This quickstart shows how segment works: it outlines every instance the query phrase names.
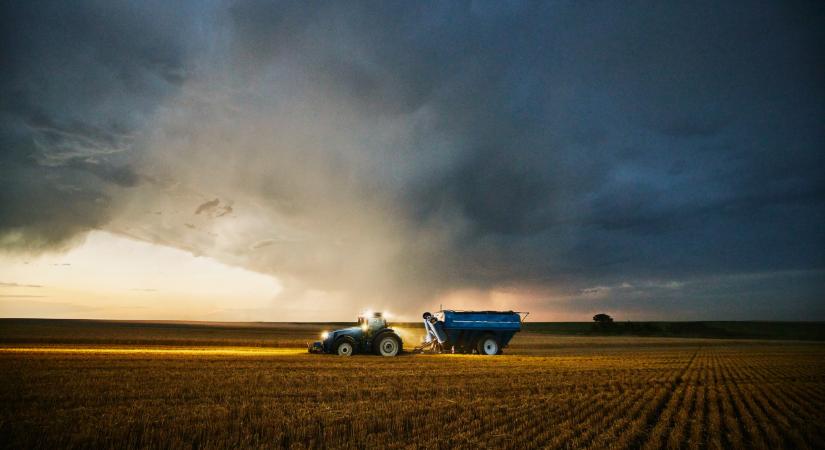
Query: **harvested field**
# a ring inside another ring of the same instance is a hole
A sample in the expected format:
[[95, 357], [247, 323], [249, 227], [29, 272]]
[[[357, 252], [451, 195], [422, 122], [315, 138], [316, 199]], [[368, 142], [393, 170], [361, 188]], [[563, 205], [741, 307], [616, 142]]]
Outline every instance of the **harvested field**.
[[[9, 448], [100, 447], [182, 447], [223, 448], [227, 447], [512, 448], [817, 448], [825, 444], [825, 346], [819, 343], [696, 339], [609, 337], [568, 337], [525, 332], [518, 335], [505, 355], [492, 357], [465, 355], [405, 355], [398, 358], [314, 356], [294, 346], [295, 336], [312, 338], [324, 325], [269, 325], [270, 335], [255, 327], [197, 326], [167, 324], [159, 336], [150, 327], [109, 323], [98, 328], [95, 322], [50, 324], [44, 321], [35, 328], [5, 320], [0, 338], [0, 445]], [[72, 333], [89, 341], [67, 343]]]

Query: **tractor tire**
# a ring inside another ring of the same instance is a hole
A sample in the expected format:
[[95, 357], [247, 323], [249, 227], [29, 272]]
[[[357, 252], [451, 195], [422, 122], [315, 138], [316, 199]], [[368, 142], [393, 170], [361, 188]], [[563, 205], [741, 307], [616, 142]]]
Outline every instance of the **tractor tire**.
[[334, 353], [340, 356], [346, 356], [344, 357], [352, 356], [355, 352], [355, 343], [353, 339], [348, 337], [344, 337], [336, 341], [334, 348]]
[[374, 350], [377, 355], [391, 357], [397, 356], [402, 350], [402, 340], [395, 333], [385, 332], [376, 337], [376, 338], [373, 342]]
[[501, 348], [500, 344], [498, 340], [495, 336], [491, 334], [487, 334], [480, 339], [477, 343], [477, 350], [478, 354], [491, 356], [492, 355], [496, 355], [500, 353]]

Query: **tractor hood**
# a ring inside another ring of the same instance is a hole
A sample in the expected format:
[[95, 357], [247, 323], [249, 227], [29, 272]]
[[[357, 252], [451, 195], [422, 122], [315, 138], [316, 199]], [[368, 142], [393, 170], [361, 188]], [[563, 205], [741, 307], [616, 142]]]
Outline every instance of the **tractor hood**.
[[328, 339], [333, 340], [341, 336], [351, 336], [355, 338], [362, 336], [363, 331], [361, 328], [356, 326], [357, 327], [350, 327], [332, 331], [330, 331]]

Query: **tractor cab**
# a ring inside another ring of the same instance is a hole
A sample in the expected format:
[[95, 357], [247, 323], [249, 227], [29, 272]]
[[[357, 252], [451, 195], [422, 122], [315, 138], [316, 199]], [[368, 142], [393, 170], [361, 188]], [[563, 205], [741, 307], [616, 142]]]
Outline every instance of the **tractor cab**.
[[358, 315], [358, 325], [365, 333], [371, 334], [388, 327], [388, 323], [381, 312], [376, 312], [371, 314], [363, 313]]

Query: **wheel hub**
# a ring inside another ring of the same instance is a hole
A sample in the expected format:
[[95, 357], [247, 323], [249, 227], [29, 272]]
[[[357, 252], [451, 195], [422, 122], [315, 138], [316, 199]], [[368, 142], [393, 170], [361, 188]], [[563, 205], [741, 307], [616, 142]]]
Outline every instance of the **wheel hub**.
[[351, 344], [347, 343], [343, 343], [339, 345], [338, 350], [338, 354], [342, 356], [350, 356], [352, 353], [352, 348]]
[[483, 347], [486, 354], [489, 355], [493, 355], [497, 353], [498, 351], [498, 346], [496, 342], [492, 339], [487, 339], [484, 343]]
[[398, 349], [396, 341], [392, 338], [389, 337], [382, 340], [379, 346], [380, 351], [383, 356], [394, 356], [397, 352]]

